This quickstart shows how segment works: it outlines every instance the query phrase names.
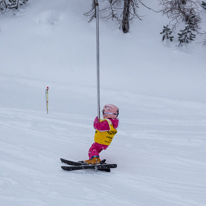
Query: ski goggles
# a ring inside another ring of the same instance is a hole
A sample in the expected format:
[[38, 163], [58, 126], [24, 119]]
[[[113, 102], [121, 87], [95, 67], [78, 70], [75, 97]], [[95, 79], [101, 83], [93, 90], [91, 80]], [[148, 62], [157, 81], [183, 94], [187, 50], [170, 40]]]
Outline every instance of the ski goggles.
[[102, 110], [102, 113], [103, 115], [107, 114], [118, 115], [115, 113], [104, 112], [104, 110]]

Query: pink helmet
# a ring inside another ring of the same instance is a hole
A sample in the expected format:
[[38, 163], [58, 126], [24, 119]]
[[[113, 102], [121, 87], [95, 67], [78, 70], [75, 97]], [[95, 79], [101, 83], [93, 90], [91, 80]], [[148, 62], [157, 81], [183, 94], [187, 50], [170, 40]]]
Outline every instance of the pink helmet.
[[104, 120], [106, 118], [113, 118], [113, 119], [118, 117], [119, 113], [119, 107], [118, 109], [115, 105], [111, 104], [106, 104], [103, 109], [102, 111]]

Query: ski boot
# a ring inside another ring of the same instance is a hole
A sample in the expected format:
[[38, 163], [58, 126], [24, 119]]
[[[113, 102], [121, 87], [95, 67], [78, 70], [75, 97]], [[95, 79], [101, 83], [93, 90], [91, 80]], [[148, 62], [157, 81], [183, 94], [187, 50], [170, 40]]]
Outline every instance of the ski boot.
[[85, 160], [84, 162], [86, 162], [88, 164], [93, 164], [91, 165], [100, 164], [101, 160], [100, 160], [99, 156], [95, 156], [93, 157], [89, 160]]

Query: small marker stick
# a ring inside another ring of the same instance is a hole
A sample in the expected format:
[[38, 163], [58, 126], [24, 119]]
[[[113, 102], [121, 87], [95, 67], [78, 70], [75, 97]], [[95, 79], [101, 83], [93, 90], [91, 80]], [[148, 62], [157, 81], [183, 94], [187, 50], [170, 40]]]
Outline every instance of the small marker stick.
[[45, 92], [46, 103], [47, 115], [48, 113], [48, 92], [49, 88], [48, 86]]

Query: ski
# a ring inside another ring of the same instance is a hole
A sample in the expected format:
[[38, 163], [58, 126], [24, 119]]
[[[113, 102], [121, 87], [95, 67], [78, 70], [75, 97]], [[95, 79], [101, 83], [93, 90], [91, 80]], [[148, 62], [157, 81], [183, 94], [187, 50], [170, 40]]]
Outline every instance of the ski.
[[69, 165], [79, 166], [85, 164], [87, 164], [83, 161], [79, 161], [77, 162], [68, 160], [61, 158], [60, 157], [61, 162]]
[[90, 169], [101, 170], [105, 171], [110, 169], [111, 168], [116, 168], [117, 166], [117, 164], [100, 164], [96, 165], [88, 165], [72, 166], [62, 166], [61, 168], [64, 170], [68, 171], [79, 170]]
[[[79, 162], [64, 159], [62, 158], [60, 158], [61, 162], [69, 165], [79, 166], [82, 165], [86, 165], [88, 164], [83, 161], [77, 161]], [[106, 161], [106, 159], [103, 159], [100, 163], [100, 164], [104, 164]]]
[[[61, 162], [71, 166], [62, 166], [61, 168], [64, 170], [70, 171], [75, 170], [88, 169], [92, 169], [108, 172], [110, 172], [110, 168], [115, 168], [118, 166], [115, 164], [106, 164], [106, 159], [101, 160], [100, 164], [96, 165], [89, 165], [83, 161], [73, 161], [61, 158], [60, 157]], [[108, 166], [108, 165], [112, 165], [113, 166]], [[71, 167], [72, 165], [74, 167]], [[83, 166], [85, 167], [82, 167]], [[101, 167], [102, 166], [104, 167]]]

